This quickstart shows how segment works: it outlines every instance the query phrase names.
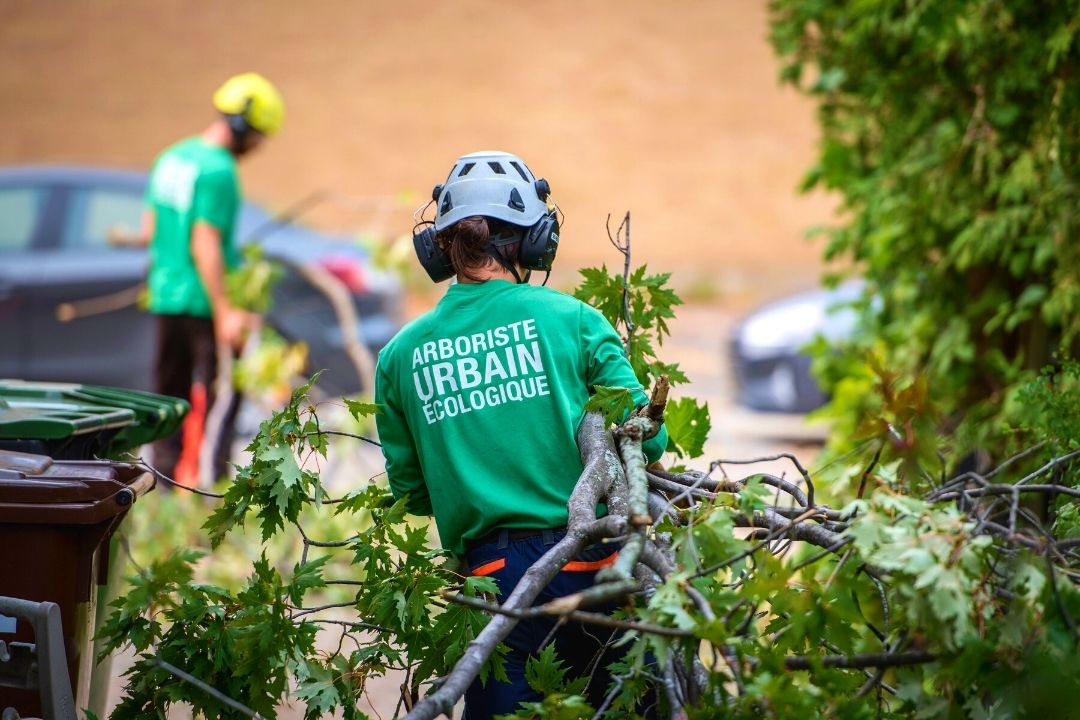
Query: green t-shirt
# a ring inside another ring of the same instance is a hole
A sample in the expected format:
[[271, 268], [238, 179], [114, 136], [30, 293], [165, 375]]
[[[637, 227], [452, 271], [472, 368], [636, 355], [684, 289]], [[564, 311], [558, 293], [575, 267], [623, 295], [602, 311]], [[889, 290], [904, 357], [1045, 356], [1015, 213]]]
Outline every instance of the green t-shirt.
[[233, 234], [240, 198], [235, 159], [227, 149], [206, 143], [198, 136], [174, 144], [160, 155], [152, 170], [145, 198], [155, 215], [154, 234], [150, 247], [149, 294], [149, 311], [160, 314], [177, 314], [211, 317], [211, 305], [193, 260], [190, 245], [191, 232], [195, 222], [205, 222], [220, 231], [224, 260], [227, 268], [236, 267], [238, 260]]
[[[466, 540], [480, 538], [495, 528], [557, 528], [568, 523], [567, 501], [583, 469], [575, 436], [591, 389], [597, 385], [631, 387], [639, 405], [648, 400], [623, 353], [622, 343], [608, 321], [595, 309], [567, 295], [546, 288], [492, 280], [481, 284], [453, 284], [435, 309], [407, 325], [380, 353], [376, 376], [377, 421], [390, 487], [396, 498], [408, 494], [410, 513], [434, 514], [443, 547], [460, 555]], [[645, 444], [646, 457], [655, 461], [667, 446], [667, 433], [665, 429]]]

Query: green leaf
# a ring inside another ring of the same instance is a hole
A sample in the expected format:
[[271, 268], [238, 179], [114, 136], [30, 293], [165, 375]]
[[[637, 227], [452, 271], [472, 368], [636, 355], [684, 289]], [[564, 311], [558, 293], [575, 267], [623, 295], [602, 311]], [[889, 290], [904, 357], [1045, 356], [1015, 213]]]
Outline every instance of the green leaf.
[[309, 715], [320, 717], [333, 711], [342, 701], [336, 685], [337, 674], [334, 669], [316, 661], [305, 661], [300, 664], [295, 672], [298, 679], [298, 685], [295, 696], [305, 703]]
[[591, 305], [601, 312], [611, 325], [617, 328], [622, 319], [623, 309], [623, 285], [621, 276], [614, 276], [609, 273], [605, 265], [599, 269], [593, 268], [585, 268], [580, 271], [584, 281], [573, 292], [574, 297]]
[[597, 386], [584, 407], [585, 412], [598, 411], [603, 415], [607, 424], [619, 423], [624, 419], [635, 409], [636, 405], [630, 389], [619, 387]]
[[554, 643], [548, 643], [539, 654], [529, 657], [526, 664], [525, 676], [530, 688], [544, 695], [548, 695], [561, 691], [564, 687], [567, 665], [556, 656]]
[[358, 420], [362, 417], [366, 417], [374, 415], [379, 411], [377, 405], [373, 403], [368, 403], [354, 400], [347, 398], [342, 398], [348, 411], [354, 419]]
[[463, 594], [469, 597], [475, 597], [480, 594], [497, 595], [499, 591], [497, 583], [493, 578], [486, 576], [470, 576], [466, 578], [463, 587]]
[[677, 457], [698, 457], [704, 452], [704, 445], [711, 427], [711, 422], [708, 407], [704, 402], [700, 403], [692, 398], [681, 398], [675, 401], [669, 401], [664, 413], [664, 424], [667, 428], [669, 435], [668, 451], [675, 453]]
[[773, 495], [773, 491], [767, 486], [760, 482], [751, 482], [746, 484], [738, 494], [737, 503], [739, 510], [748, 515], [761, 510], [766, 506]]
[[821, 93], [831, 92], [839, 88], [847, 78], [847, 73], [842, 67], [835, 67], [824, 71], [821, 73], [811, 88], [812, 92]]
[[327, 586], [322, 574], [323, 568], [330, 559], [330, 554], [309, 561], [303, 564], [298, 564], [294, 566], [292, 579], [287, 589], [287, 594], [294, 605], [299, 606], [308, 590]]

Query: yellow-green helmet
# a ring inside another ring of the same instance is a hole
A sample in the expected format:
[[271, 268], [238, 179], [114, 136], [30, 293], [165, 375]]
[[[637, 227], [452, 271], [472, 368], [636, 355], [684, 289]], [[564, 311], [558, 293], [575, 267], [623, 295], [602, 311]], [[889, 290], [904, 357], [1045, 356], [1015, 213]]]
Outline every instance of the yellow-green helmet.
[[262, 76], [253, 72], [247, 72], [230, 77], [213, 95], [213, 104], [217, 110], [227, 115], [240, 116], [253, 129], [265, 135], [272, 135], [280, 129], [284, 115], [284, 105], [281, 95], [272, 83]]

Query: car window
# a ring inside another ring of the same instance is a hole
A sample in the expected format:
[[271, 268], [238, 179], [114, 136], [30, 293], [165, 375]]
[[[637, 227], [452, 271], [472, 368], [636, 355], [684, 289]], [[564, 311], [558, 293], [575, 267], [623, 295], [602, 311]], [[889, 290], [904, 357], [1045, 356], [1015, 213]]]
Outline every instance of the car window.
[[45, 205], [46, 191], [42, 188], [0, 188], [0, 252], [28, 249], [33, 239], [35, 230], [40, 220]]
[[129, 233], [136, 233], [139, 229], [144, 208], [142, 197], [138, 192], [95, 188], [77, 188], [72, 193], [70, 210], [61, 242], [62, 248], [110, 248], [108, 236], [111, 230], [122, 229]]

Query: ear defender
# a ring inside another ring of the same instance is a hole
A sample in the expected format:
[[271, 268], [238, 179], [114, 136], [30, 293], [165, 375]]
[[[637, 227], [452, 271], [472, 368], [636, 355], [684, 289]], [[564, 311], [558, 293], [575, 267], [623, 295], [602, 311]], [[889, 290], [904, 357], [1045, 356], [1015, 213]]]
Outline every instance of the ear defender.
[[518, 262], [524, 269], [550, 272], [558, 248], [559, 238], [559, 226], [555, 211], [549, 211], [536, 223], [528, 229], [521, 244]]
[[433, 282], [438, 283], [448, 279], [455, 274], [449, 255], [438, 243], [436, 231], [433, 225], [429, 224], [418, 232], [414, 232], [413, 237], [414, 249], [420, 263]]
[[[437, 242], [437, 233], [433, 223], [428, 222], [417, 226], [423, 228], [418, 231], [414, 228], [413, 237], [414, 249], [420, 263], [433, 282], [438, 283], [448, 279], [455, 274], [449, 255]], [[438, 202], [438, 198], [443, 188], [443, 184], [438, 184], [432, 189], [432, 202]]]
[[224, 116], [229, 127], [235, 137], [242, 138], [246, 136], [252, 129], [243, 114], [225, 114]]

